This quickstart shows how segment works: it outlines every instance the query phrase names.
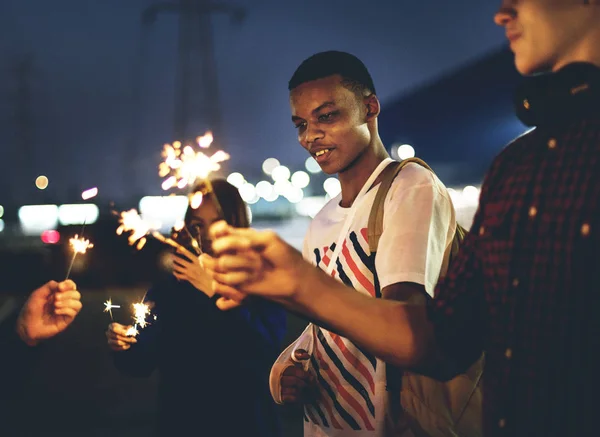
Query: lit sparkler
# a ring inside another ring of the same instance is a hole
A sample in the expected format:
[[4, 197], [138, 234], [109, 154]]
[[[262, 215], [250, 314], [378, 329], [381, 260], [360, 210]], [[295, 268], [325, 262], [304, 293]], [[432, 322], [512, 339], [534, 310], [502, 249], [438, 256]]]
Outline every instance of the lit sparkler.
[[121, 212], [120, 215], [119, 222], [120, 224], [116, 231], [119, 236], [124, 232], [132, 231], [128, 238], [128, 243], [132, 245], [136, 244], [136, 249], [141, 250], [147, 241], [147, 236], [149, 235], [161, 242], [169, 245], [175, 248], [182, 248], [182, 246], [172, 239], [165, 237], [157, 231], [149, 224], [145, 222], [135, 209], [130, 209], [132, 210]]
[[150, 310], [149, 305], [143, 302], [135, 303], [133, 304], [135, 324], [141, 328], [147, 327], [148, 323], [146, 320], [146, 316], [150, 314]]
[[[139, 332], [138, 327], [142, 329], [146, 327], [149, 323], [146, 319], [147, 316], [150, 315], [150, 305], [146, 303], [145, 304], [142, 298], [142, 301], [132, 304], [134, 315], [133, 314], [134, 325], [129, 327], [125, 334], [128, 336], [137, 336]], [[156, 316], [154, 316], [154, 320], [157, 320]]]
[[69, 240], [70, 245], [73, 251], [73, 255], [71, 259], [70, 265], [67, 272], [66, 279], [68, 279], [70, 275], [75, 259], [78, 253], [85, 254], [87, 250], [93, 247], [93, 244], [88, 240], [78, 236], [79, 235], [75, 235], [74, 237]]
[[[206, 190], [205, 194], [212, 191], [212, 185], [208, 177], [212, 172], [220, 170], [222, 162], [229, 159], [230, 155], [220, 150], [211, 155], [210, 157], [203, 152], [194, 150], [192, 146], [188, 145], [182, 148], [182, 143], [177, 141], [172, 144], [164, 144], [162, 155], [164, 159], [159, 166], [159, 176], [164, 179], [162, 185], [163, 190], [168, 190], [174, 187], [182, 189], [188, 186], [193, 186], [198, 179], [204, 180], [206, 186]], [[198, 137], [196, 141], [201, 149], [205, 149], [209, 148], [213, 141], [213, 136], [211, 132], [207, 132], [204, 136]], [[194, 193], [191, 201], [194, 209], [198, 208], [203, 198]], [[220, 206], [215, 198], [217, 209], [220, 210]]]
[[120, 308], [120, 305], [113, 305], [111, 299], [109, 299], [104, 303], [105, 307], [104, 312], [109, 312], [112, 321], [113, 319], [112, 309], [115, 308]]

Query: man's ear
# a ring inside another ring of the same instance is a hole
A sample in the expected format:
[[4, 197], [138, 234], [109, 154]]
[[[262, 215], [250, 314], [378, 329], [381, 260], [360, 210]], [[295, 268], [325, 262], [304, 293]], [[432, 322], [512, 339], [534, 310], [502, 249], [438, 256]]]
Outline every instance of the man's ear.
[[371, 94], [363, 99], [367, 112], [367, 118], [370, 119], [376, 118], [380, 112], [380, 102], [375, 94]]

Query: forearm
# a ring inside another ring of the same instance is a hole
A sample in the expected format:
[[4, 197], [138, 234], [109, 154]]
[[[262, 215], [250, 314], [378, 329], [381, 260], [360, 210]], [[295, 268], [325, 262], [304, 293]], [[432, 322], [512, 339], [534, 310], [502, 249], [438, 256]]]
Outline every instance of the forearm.
[[407, 368], [417, 367], [426, 355], [431, 344], [432, 330], [427, 320], [426, 307], [422, 305], [415, 305], [384, 299], [374, 299], [349, 288], [314, 267], [305, 272], [299, 289], [285, 305], [292, 311], [298, 312], [319, 324], [349, 339], [381, 359], [392, 364]]

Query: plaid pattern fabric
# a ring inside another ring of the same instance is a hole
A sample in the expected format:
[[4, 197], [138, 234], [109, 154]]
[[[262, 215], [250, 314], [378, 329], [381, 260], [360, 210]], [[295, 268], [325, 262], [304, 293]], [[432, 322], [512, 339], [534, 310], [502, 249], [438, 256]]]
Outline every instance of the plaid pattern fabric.
[[483, 183], [479, 207], [470, 232], [444, 281], [439, 284], [429, 312], [440, 348], [463, 369], [484, 349], [486, 353], [486, 369], [484, 375], [484, 425], [487, 436], [586, 436], [600, 433], [593, 402], [600, 394], [600, 279], [600, 136], [600, 70], [588, 64], [576, 64], [529, 84], [519, 95], [523, 122], [538, 125], [507, 147], [494, 162]]

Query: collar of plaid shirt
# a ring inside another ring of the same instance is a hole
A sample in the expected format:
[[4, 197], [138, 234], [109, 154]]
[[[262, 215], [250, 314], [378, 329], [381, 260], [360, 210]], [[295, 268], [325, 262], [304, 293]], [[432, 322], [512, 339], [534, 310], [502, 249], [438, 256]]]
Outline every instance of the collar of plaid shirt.
[[548, 73], [532, 76], [525, 79], [517, 91], [515, 97], [516, 114], [526, 126], [541, 126], [565, 124], [583, 116], [600, 110], [600, 68], [590, 63], [571, 63], [555, 73]]

